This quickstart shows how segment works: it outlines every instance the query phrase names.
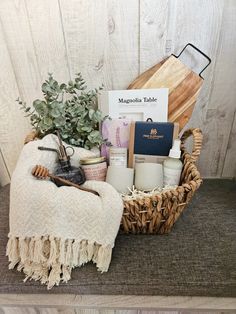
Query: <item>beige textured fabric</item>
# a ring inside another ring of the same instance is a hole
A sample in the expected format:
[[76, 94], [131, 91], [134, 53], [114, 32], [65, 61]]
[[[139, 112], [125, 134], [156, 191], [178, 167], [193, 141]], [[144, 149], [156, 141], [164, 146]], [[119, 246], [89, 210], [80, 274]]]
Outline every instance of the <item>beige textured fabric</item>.
[[[38, 145], [57, 148], [55, 135], [48, 135], [41, 140], [28, 143], [23, 149], [12, 177], [10, 199], [10, 229], [7, 253], [10, 262], [9, 269], [16, 267], [26, 273], [26, 279], [31, 278], [46, 284], [50, 288], [59, 284], [61, 280], [67, 282], [70, 278], [72, 268], [82, 265], [92, 260], [96, 265], [99, 271], [104, 272], [108, 270], [115, 239], [118, 232], [123, 210], [123, 203], [121, 197], [112, 186], [104, 182], [88, 181], [83, 185], [99, 192], [99, 197], [91, 193], [81, 191], [73, 187], [58, 187], [50, 181], [37, 180], [30, 174], [34, 165], [41, 164], [53, 172], [56, 163], [56, 153], [37, 150]], [[73, 164], [78, 164], [79, 158], [92, 156], [93, 153], [81, 148], [75, 148], [75, 153], [71, 160]]]

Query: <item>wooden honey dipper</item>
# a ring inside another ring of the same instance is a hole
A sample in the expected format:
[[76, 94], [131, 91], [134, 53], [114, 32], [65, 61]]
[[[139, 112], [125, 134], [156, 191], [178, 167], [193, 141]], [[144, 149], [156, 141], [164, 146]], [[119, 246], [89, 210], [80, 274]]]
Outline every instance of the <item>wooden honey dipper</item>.
[[98, 192], [95, 191], [91, 189], [83, 187], [68, 180], [62, 178], [54, 175], [48, 172], [50, 171], [45, 167], [41, 165], [36, 165], [32, 170], [32, 175], [39, 179], [45, 179], [49, 178], [53, 180], [60, 181], [63, 185], [76, 187], [77, 188], [83, 191], [89, 192], [99, 196]]

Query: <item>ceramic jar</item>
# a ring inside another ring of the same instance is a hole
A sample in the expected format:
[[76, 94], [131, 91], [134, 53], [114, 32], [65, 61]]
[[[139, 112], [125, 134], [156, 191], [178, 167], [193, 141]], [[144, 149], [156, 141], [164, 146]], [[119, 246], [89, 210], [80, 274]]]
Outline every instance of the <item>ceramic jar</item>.
[[86, 180], [90, 180], [105, 181], [106, 179], [107, 167], [106, 158], [104, 157], [96, 157], [94, 158], [88, 158], [82, 159], [80, 160], [80, 164], [85, 174]]

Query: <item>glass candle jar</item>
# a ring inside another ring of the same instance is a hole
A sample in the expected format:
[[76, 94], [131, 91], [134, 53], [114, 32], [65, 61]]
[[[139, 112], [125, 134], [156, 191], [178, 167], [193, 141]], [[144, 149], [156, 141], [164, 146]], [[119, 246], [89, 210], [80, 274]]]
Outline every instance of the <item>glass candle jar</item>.
[[90, 180], [105, 181], [106, 179], [107, 167], [106, 158], [104, 157], [97, 157], [93, 158], [85, 158], [80, 160], [80, 164], [85, 174], [86, 180]]

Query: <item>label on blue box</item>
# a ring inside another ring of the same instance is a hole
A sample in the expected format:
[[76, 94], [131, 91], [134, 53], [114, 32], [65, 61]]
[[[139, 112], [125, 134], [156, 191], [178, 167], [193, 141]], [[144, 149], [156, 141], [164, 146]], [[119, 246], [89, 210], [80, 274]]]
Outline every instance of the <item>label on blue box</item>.
[[147, 155], [164, 156], [168, 156], [170, 150], [172, 146], [174, 129], [174, 124], [167, 122], [163, 123], [159, 122], [135, 122], [134, 146], [134, 154]]

